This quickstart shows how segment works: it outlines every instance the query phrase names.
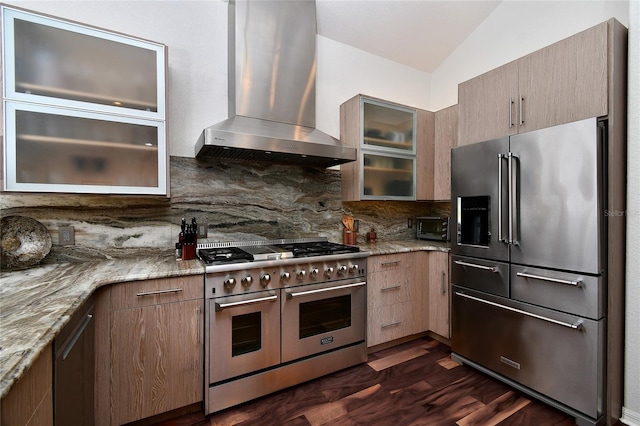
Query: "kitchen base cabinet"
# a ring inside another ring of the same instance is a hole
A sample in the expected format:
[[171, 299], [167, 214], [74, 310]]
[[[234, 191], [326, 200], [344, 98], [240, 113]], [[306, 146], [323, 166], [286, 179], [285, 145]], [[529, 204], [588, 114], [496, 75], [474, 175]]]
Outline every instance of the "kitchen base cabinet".
[[445, 252], [430, 252], [428, 255], [428, 272], [429, 276], [428, 297], [428, 316], [429, 330], [445, 338], [450, 338], [450, 314], [449, 265], [449, 254]]
[[400, 254], [372, 256], [368, 257], [367, 300], [368, 307], [367, 336], [367, 343], [368, 347], [374, 346], [417, 333], [421, 331], [420, 307], [421, 295], [415, 278], [414, 253], [398, 253]]
[[100, 410], [107, 411], [108, 422], [98, 412], [96, 418], [98, 424], [118, 425], [149, 417], [196, 403], [203, 400], [203, 276], [192, 276], [118, 284], [111, 287], [108, 292], [108, 345], [102, 346], [101, 355], [107, 357], [108, 369], [104, 364], [98, 368], [98, 376], [108, 374], [109, 389], [97, 393], [97, 399], [107, 391], [110, 405], [102, 404]]
[[53, 361], [52, 346], [48, 345], [19, 381], [14, 384], [7, 395], [1, 400], [1, 411], [0, 424], [4, 426], [46, 426], [53, 425], [53, 394], [52, 390], [53, 376]]

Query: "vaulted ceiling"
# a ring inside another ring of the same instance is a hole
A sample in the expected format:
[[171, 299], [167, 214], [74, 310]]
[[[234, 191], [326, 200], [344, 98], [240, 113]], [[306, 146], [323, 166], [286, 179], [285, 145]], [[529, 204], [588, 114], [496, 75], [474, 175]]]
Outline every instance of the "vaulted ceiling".
[[474, 0], [469, 1], [457, 0], [316, 0], [318, 34], [368, 52], [431, 74], [502, 1]]

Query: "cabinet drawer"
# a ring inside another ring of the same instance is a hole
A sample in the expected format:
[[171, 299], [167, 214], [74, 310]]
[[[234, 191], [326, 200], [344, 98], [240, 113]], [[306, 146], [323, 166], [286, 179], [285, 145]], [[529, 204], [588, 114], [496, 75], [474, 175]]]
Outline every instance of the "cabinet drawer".
[[373, 308], [369, 311], [368, 334], [368, 340], [367, 344], [369, 347], [413, 334], [419, 332], [418, 314], [418, 310], [415, 309], [414, 302], [410, 301], [391, 305]]
[[199, 299], [204, 298], [204, 278], [200, 275], [192, 275], [165, 279], [147, 280], [115, 285], [111, 288], [111, 301], [112, 311], [167, 303], [178, 302], [186, 300]]
[[367, 281], [369, 306], [384, 306], [413, 300], [416, 296], [416, 285], [410, 278], [410, 268], [402, 268], [389, 271], [382, 271], [370, 274]]
[[387, 271], [402, 268], [413, 267], [413, 253], [399, 253], [397, 254], [370, 256], [368, 259], [368, 272], [371, 273], [381, 271]]

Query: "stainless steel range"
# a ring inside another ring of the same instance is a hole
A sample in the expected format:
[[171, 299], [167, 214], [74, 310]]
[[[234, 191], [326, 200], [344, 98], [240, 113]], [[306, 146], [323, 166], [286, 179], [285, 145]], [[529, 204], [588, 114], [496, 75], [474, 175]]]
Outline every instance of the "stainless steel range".
[[360, 251], [358, 247], [331, 243], [324, 239], [300, 239], [202, 244], [198, 248], [198, 255], [206, 265], [205, 288], [205, 413], [209, 414], [296, 384], [366, 361], [366, 258], [370, 253]]

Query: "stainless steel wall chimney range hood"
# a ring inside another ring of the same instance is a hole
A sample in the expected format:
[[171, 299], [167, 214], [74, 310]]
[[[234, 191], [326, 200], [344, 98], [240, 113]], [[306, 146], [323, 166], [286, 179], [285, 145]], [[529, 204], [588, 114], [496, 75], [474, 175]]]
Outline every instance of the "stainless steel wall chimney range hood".
[[356, 149], [344, 146], [339, 141], [315, 128], [316, 20], [315, 1], [233, 1], [229, 1], [229, 119], [204, 129], [196, 145], [196, 155], [197, 159], [228, 158], [238, 160], [319, 166], [327, 167], [356, 160]]

